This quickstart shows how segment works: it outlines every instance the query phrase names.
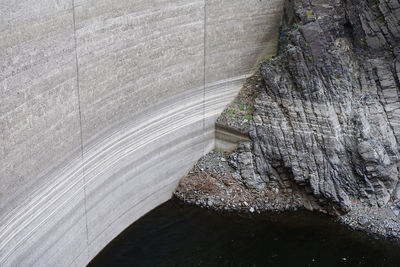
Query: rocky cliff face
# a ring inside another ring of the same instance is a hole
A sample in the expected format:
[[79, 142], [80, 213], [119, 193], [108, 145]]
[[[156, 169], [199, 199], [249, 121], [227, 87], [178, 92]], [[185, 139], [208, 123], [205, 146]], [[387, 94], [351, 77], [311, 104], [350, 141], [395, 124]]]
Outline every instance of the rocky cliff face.
[[261, 73], [267, 85], [259, 91], [254, 103], [254, 110], [249, 131], [251, 145], [242, 145], [233, 156], [237, 162], [237, 170], [243, 183], [252, 188], [263, 188], [271, 181], [293, 184], [309, 193], [318, 209], [334, 214], [342, 214], [350, 211], [354, 200], [380, 207], [400, 198], [399, 170], [400, 158], [399, 150], [400, 130], [400, 2], [396, 0], [365, 1], [353, 0], [297, 0], [287, 2], [281, 33], [279, 53], [275, 58], [268, 59], [262, 64]]

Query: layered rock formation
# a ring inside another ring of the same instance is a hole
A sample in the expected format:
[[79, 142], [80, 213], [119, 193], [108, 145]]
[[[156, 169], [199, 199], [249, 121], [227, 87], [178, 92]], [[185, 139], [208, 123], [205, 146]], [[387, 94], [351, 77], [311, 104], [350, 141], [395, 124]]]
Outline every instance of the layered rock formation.
[[299, 0], [288, 1], [281, 31], [279, 52], [277, 56], [262, 63], [261, 72], [266, 84], [257, 94], [249, 134], [252, 141], [251, 145], [242, 145], [236, 153], [239, 177], [249, 188], [263, 188], [271, 181], [294, 184], [307, 192], [313, 200], [313, 207], [332, 214], [342, 214], [351, 210], [353, 203], [359, 200], [370, 205], [381, 207], [400, 198], [399, 174], [400, 106], [400, 2], [396, 0], [384, 0], [376, 1]]

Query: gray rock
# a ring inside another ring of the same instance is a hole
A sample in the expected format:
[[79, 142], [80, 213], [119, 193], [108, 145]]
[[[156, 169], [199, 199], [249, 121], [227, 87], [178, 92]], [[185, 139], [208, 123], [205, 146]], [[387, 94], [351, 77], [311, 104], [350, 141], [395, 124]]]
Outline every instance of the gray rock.
[[[284, 185], [285, 180], [295, 184], [315, 200], [320, 209], [332, 214], [343, 214], [351, 210], [350, 198], [366, 199], [369, 204], [381, 207], [385, 206], [391, 198], [395, 200], [400, 196], [398, 187], [400, 156], [400, 126], [399, 76], [400, 64], [400, 17], [395, 15], [400, 12], [398, 5], [393, 6], [389, 0], [385, 0], [369, 5], [367, 1], [310, 0], [306, 1], [290, 1], [295, 4], [287, 6], [283, 23], [278, 56], [262, 63], [261, 70], [266, 86], [259, 89], [254, 106], [249, 132], [252, 142], [241, 145], [231, 158], [231, 163], [237, 171], [236, 179], [240, 179], [250, 189], [261, 190], [272, 180]], [[375, 14], [377, 10], [384, 10], [385, 23]], [[292, 19], [295, 12], [298, 16], [295, 28]], [[308, 18], [306, 12], [312, 12], [317, 17]], [[315, 204], [307, 206], [311, 209], [317, 208]]]
[[358, 223], [363, 227], [365, 227], [369, 225], [370, 223], [370, 221], [366, 218], [364, 217], [360, 219]]

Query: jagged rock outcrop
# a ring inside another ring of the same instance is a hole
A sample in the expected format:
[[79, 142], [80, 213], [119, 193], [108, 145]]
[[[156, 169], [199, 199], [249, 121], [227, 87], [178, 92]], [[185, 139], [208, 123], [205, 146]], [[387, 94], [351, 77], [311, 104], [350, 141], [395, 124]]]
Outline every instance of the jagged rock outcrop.
[[[390, 201], [400, 198], [399, 172], [400, 156], [399, 152], [400, 128], [400, 2], [396, 0], [365, 1], [353, 0], [299, 0], [287, 2], [281, 33], [278, 56], [262, 63], [261, 72], [267, 86], [259, 91], [254, 103], [254, 111], [249, 132], [252, 142], [252, 146], [242, 145], [234, 155], [242, 181], [252, 187], [261, 188], [271, 180], [289, 180], [309, 193], [323, 210], [333, 214], [343, 214], [351, 209], [353, 200], [359, 200], [370, 205], [384, 206]], [[250, 163], [255, 171], [249, 170]]]

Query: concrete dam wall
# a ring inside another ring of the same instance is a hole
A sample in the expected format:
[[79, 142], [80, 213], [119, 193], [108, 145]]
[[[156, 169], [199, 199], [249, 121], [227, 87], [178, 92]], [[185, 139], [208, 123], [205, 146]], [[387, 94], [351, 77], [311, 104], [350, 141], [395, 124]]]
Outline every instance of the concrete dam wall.
[[0, 163], [0, 266], [83, 266], [124, 229], [144, 214], [169, 198], [178, 182], [200, 157], [214, 147], [214, 121], [223, 108], [237, 93], [246, 77], [254, 71], [259, 61], [275, 53], [283, 5], [282, 0], [29, 0], [8, 1], [3, 0], [0, 6]]

